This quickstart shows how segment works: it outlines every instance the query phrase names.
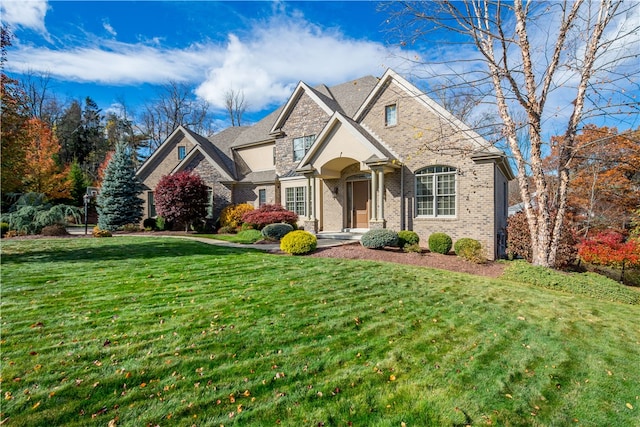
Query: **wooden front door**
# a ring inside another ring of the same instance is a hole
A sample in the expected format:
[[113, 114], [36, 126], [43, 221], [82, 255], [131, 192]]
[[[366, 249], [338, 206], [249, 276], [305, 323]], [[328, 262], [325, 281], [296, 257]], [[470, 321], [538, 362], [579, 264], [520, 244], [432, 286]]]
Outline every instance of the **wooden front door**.
[[369, 188], [370, 184], [369, 181], [353, 181], [348, 183], [349, 185], [350, 209], [350, 221], [349, 228], [369, 228]]

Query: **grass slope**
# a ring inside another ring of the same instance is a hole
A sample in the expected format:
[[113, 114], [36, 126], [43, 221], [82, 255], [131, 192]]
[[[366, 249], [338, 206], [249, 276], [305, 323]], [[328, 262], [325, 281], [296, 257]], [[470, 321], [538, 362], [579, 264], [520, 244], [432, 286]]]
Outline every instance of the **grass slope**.
[[640, 425], [640, 350], [639, 307], [584, 298], [510, 282], [413, 267], [369, 262], [271, 255], [249, 250], [222, 248], [180, 239], [121, 237], [109, 239], [77, 239], [6, 241], [2, 242], [1, 421], [10, 425], [152, 425], [353, 426], [532, 425]]

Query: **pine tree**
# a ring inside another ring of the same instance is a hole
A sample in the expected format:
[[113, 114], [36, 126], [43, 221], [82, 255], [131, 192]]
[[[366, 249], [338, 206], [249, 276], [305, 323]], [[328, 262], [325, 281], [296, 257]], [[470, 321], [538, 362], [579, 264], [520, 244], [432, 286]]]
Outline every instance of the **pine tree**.
[[138, 197], [141, 192], [141, 187], [135, 175], [135, 169], [128, 146], [122, 142], [117, 145], [116, 150], [105, 170], [105, 174], [97, 200], [98, 223], [99, 229], [114, 231], [127, 224], [138, 224], [142, 217], [142, 210], [143, 200]]

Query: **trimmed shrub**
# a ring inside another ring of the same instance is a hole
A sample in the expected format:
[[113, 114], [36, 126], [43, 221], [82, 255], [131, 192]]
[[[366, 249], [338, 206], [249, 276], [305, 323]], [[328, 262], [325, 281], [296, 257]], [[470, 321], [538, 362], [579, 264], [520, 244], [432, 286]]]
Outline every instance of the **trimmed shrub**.
[[61, 224], [51, 224], [53, 225], [46, 226], [42, 228], [41, 234], [44, 236], [65, 236], [69, 235], [68, 231], [67, 231], [65, 226]]
[[128, 233], [139, 232], [140, 230], [140, 228], [138, 224], [137, 224], [129, 223], [131, 224], [126, 224], [121, 227], [120, 230]]
[[439, 232], [430, 235], [428, 240], [429, 250], [432, 252], [443, 254], [448, 254], [452, 247], [452, 238], [445, 233]]
[[245, 213], [249, 212], [254, 210], [253, 206], [247, 203], [240, 204], [226, 206], [221, 212], [220, 217], [220, 224], [221, 228], [228, 227], [235, 229], [243, 224], [242, 218]]
[[475, 263], [481, 264], [486, 262], [487, 260], [480, 242], [474, 239], [468, 238], [461, 238], [456, 241], [454, 245], [454, 251], [456, 255], [463, 258]]
[[294, 227], [298, 220], [298, 215], [294, 212], [287, 210], [279, 204], [264, 204], [258, 209], [245, 213], [242, 217], [242, 221], [245, 223], [251, 224], [257, 229], [261, 229], [270, 224], [279, 223], [288, 223]]
[[416, 243], [412, 244], [405, 244], [402, 249], [403, 249], [404, 252], [409, 253], [422, 253], [422, 248]]
[[301, 255], [309, 253], [315, 250], [317, 246], [317, 240], [316, 236], [306, 231], [300, 230], [295, 230], [285, 235], [282, 239], [280, 245], [280, 249], [285, 252], [294, 255]]
[[145, 230], [147, 229], [156, 230], [157, 228], [156, 218], [146, 218], [143, 222], [143, 227]]
[[398, 246], [398, 233], [392, 230], [388, 229], [373, 229], [375, 230], [370, 230], [363, 235], [360, 241], [361, 245], [367, 248], [372, 249], [381, 249], [387, 246]]
[[403, 248], [409, 245], [418, 245], [420, 240], [418, 235], [416, 232], [408, 230], [402, 230], [398, 232], [398, 247]]
[[262, 235], [266, 238], [271, 240], [275, 240], [279, 241], [287, 234], [292, 231], [293, 231], [293, 227], [289, 224], [285, 223], [277, 223], [275, 224], [270, 224], [266, 226], [262, 229]]
[[217, 233], [220, 234], [234, 234], [236, 231], [236, 229], [230, 226], [224, 226], [220, 228], [219, 228]]
[[162, 231], [166, 230], [167, 228], [167, 223], [165, 218], [161, 216], [158, 216], [156, 219], [156, 224], [157, 230]]
[[0, 237], [4, 237], [7, 232], [8, 232], [10, 228], [9, 224], [5, 222], [1, 222], [0, 225]]
[[112, 237], [112, 233], [108, 230], [103, 230], [98, 227], [100, 226], [97, 226], [93, 228], [92, 235], [97, 238], [108, 237]]

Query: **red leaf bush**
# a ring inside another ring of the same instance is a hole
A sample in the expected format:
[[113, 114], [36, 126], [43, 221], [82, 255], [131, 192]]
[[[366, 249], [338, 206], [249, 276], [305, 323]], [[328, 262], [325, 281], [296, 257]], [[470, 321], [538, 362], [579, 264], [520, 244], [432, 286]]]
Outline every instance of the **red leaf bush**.
[[624, 235], [614, 231], [606, 231], [598, 234], [591, 238], [583, 240], [580, 244], [578, 250], [579, 257], [585, 262], [593, 264], [617, 268], [634, 267], [640, 267], [640, 240], [636, 239], [632, 239], [625, 241]]
[[291, 211], [287, 210], [279, 204], [264, 204], [259, 208], [244, 214], [242, 218], [243, 223], [249, 224], [255, 228], [260, 230], [267, 225], [277, 223], [287, 223], [291, 225], [295, 228], [298, 220], [298, 215]]

